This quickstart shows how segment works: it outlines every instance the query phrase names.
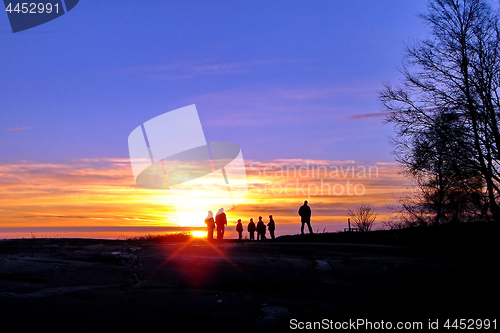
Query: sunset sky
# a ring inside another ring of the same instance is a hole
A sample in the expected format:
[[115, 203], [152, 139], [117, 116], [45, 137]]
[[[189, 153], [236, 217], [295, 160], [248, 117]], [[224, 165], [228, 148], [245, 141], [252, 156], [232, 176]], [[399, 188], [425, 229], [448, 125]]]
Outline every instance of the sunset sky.
[[[146, 121], [168, 111], [192, 104], [196, 105], [207, 141], [233, 142], [240, 146], [246, 165], [250, 191], [245, 202], [228, 212], [232, 232], [236, 219], [242, 218], [246, 224], [251, 217], [275, 215], [278, 234], [298, 233], [300, 225], [296, 211], [304, 199], [309, 199], [313, 210], [313, 229], [330, 231], [342, 230], [346, 226], [347, 210], [363, 202], [373, 205], [379, 214], [377, 221], [391, 219], [388, 205], [395, 205], [394, 197], [409, 184], [399, 173], [388, 138], [393, 134], [392, 126], [383, 123], [377, 93], [386, 82], [397, 83], [401, 75], [397, 72], [405, 45], [425, 37], [428, 31], [416, 15], [425, 11], [426, 1], [375, 0], [341, 1], [117, 1], [82, 0], [72, 11], [55, 20], [29, 30], [13, 34], [6, 14], [0, 16], [0, 238], [31, 234], [57, 236], [113, 237], [160, 232], [165, 227], [202, 226], [205, 212], [185, 211], [178, 215], [173, 214], [169, 191], [141, 189], [135, 185], [129, 161], [127, 138], [132, 130]], [[301, 167], [310, 174], [278, 174], [279, 169], [297, 170]], [[312, 172], [316, 166], [323, 166], [330, 172], [316, 175]], [[357, 184], [358, 194], [348, 194]], [[364, 168], [373, 174], [358, 174]]]

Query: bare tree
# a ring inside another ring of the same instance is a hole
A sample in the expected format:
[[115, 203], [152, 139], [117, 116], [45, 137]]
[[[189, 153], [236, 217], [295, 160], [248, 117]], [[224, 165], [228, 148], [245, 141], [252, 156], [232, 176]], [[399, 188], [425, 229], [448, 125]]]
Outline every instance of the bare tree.
[[431, 28], [431, 34], [429, 38], [407, 48], [402, 71], [404, 78], [402, 86], [394, 88], [387, 85], [380, 95], [381, 99], [388, 114], [387, 121], [395, 125], [398, 133], [395, 139], [396, 155], [407, 175], [412, 177], [421, 191], [421, 203], [425, 209], [417, 213], [428, 222], [438, 223], [472, 218], [481, 213], [484, 219], [500, 220], [499, 195], [500, 173], [499, 136], [500, 102], [500, 35], [499, 18], [483, 0], [432, 0], [429, 5], [429, 14], [421, 16]]
[[[433, 224], [474, 220], [482, 211], [482, 198], [484, 183], [479, 172], [467, 163], [462, 163], [473, 158], [463, 146], [468, 144], [464, 126], [455, 112], [447, 110], [441, 110], [433, 116], [433, 120], [407, 140], [395, 141], [397, 147], [401, 147], [401, 154], [397, 158], [400, 163], [404, 167], [406, 175], [414, 180], [416, 187], [406, 195], [401, 196], [398, 200], [404, 210], [398, 211], [409, 226], [414, 225]], [[406, 149], [409, 145], [412, 149]]]
[[348, 210], [348, 215], [353, 223], [357, 226], [360, 231], [365, 232], [370, 231], [375, 220], [377, 215], [374, 210], [370, 205], [366, 204], [362, 204], [353, 210]]

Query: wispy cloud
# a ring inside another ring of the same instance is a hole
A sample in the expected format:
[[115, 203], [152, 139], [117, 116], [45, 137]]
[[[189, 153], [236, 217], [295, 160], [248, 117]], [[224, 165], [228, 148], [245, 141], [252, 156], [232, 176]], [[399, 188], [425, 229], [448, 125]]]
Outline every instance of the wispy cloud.
[[[0, 164], [0, 227], [52, 227], [75, 226], [101, 227], [124, 226], [178, 226], [168, 191], [140, 189], [135, 185], [128, 159], [87, 159], [70, 161], [62, 164], [53, 164], [30, 162]], [[249, 185], [249, 194], [243, 204], [227, 213], [230, 220], [271, 213], [277, 217], [282, 225], [296, 223], [296, 207], [303, 200], [309, 197], [315, 208], [315, 221], [323, 223], [341, 223], [345, 218], [346, 210], [362, 202], [367, 202], [375, 206], [381, 219], [388, 214], [386, 206], [392, 204], [396, 193], [405, 189], [407, 182], [398, 172], [397, 164], [380, 162], [370, 166], [351, 160], [342, 161], [328, 160], [281, 159], [266, 161], [246, 161], [247, 180]]]
[[369, 85], [356, 87], [348, 86], [290, 88], [269, 86], [262, 86], [252, 89], [228, 89], [196, 96], [197, 104], [203, 105], [203, 110], [209, 114], [218, 114], [217, 118], [207, 119], [206, 124], [213, 127], [226, 126], [245, 126], [288, 123], [292, 124], [301, 123], [317, 123], [318, 121], [335, 123], [339, 120], [345, 120], [352, 116], [347, 114], [361, 114], [365, 107], [357, 105], [350, 105], [346, 97], [354, 98], [358, 101], [370, 101], [375, 99], [376, 90]]
[[122, 69], [114, 72], [118, 74], [133, 75], [138, 75], [145, 76], [152, 79], [187, 79], [202, 75], [233, 75], [245, 73], [274, 65], [293, 63], [294, 61], [290, 60], [279, 59], [275, 60], [262, 60], [242, 62], [214, 62], [210, 63], [192, 62], [182, 62], [151, 66], [141, 66]]
[[377, 113], [369, 113], [357, 114], [350, 116], [342, 117], [347, 120], [352, 120], [356, 121], [358, 120], [362, 120], [379, 119], [384, 118], [388, 115], [381, 112]]
[[12, 131], [21, 130], [29, 129], [29, 127], [18, 127], [16, 128], [5, 129], [8, 131]]

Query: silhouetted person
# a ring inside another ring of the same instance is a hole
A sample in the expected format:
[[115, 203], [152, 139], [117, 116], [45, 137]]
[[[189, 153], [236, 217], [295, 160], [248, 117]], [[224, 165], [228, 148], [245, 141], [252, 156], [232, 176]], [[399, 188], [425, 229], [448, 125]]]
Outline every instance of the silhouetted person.
[[227, 225], [227, 220], [226, 215], [223, 208], [220, 208], [217, 213], [216, 216], [215, 221], [217, 228], [217, 238], [218, 240], [222, 240], [224, 236], [225, 229], [225, 225]]
[[213, 238], [213, 234], [215, 227], [215, 222], [213, 217], [213, 213], [212, 211], [208, 211], [208, 214], [206, 218], [205, 219], [205, 223], [207, 226], [207, 238], [208, 240], [212, 240]]
[[313, 233], [310, 222], [311, 214], [311, 210], [309, 206], [308, 207], [308, 202], [309, 201], [305, 200], [303, 205], [299, 208], [298, 214], [301, 216], [301, 233], [303, 236], [304, 232], [304, 224], [307, 224], [309, 231], [310, 234], [314, 234]]
[[263, 240], [267, 237], [265, 237], [266, 231], [266, 227], [263, 221], [262, 220], [262, 216], [259, 216], [259, 220], [257, 224], [257, 240]]
[[255, 238], [254, 234], [256, 230], [256, 226], [253, 220], [253, 218], [250, 218], [250, 221], [247, 227], [247, 230], [249, 233], [250, 240], [254, 240]]
[[242, 238], [243, 226], [241, 220], [242, 219], [238, 219], [238, 220], [236, 227], [236, 231], [238, 232], [239, 238], [237, 239], [241, 240]]
[[275, 222], [272, 215], [269, 215], [269, 220], [268, 224], [267, 224], [270, 235], [273, 240], [275, 239], [275, 233], [274, 235], [275, 227]]

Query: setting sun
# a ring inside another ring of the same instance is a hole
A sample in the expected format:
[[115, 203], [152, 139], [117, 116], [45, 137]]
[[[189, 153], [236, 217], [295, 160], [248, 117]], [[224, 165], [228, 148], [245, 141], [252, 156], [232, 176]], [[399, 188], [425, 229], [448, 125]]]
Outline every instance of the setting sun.
[[206, 236], [206, 232], [200, 231], [192, 231], [191, 233], [193, 237], [200, 238], [204, 237]]

